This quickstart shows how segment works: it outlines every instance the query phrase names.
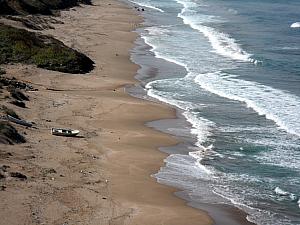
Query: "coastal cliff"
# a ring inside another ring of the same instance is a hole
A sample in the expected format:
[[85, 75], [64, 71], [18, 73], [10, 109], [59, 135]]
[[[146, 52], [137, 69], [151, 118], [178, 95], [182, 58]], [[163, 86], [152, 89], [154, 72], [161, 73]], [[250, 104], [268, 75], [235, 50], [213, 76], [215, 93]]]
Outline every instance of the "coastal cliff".
[[64, 9], [72, 7], [77, 6], [82, 3], [85, 4], [91, 4], [91, 0], [0, 0], [0, 14], [3, 15], [18, 15], [39, 14], [49, 15], [53, 14], [53, 10], [57, 10]]

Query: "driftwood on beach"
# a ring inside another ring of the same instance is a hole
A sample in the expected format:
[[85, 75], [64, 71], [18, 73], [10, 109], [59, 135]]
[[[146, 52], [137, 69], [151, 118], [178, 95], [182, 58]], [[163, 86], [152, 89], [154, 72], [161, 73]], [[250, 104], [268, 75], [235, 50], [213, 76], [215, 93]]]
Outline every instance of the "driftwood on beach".
[[3, 118], [1, 119], [7, 120], [14, 123], [24, 126], [28, 127], [32, 127], [33, 125], [32, 123], [24, 120], [18, 119], [9, 115], [5, 116], [0, 117]]

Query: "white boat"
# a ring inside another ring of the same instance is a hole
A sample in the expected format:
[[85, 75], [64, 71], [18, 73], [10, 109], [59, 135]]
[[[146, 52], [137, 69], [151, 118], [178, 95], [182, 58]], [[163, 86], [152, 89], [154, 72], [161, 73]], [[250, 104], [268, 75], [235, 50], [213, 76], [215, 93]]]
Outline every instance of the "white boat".
[[69, 129], [57, 128], [51, 128], [51, 134], [54, 135], [59, 136], [63, 136], [72, 137], [77, 135], [81, 132], [78, 130]]

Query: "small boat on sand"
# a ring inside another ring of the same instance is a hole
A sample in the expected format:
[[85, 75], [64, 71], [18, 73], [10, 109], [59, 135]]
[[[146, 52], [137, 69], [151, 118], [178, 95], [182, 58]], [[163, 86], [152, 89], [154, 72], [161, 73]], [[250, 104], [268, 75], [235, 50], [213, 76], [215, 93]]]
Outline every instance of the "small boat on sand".
[[57, 128], [51, 128], [51, 134], [53, 135], [60, 136], [73, 137], [79, 134], [80, 131], [78, 130], [69, 129]]

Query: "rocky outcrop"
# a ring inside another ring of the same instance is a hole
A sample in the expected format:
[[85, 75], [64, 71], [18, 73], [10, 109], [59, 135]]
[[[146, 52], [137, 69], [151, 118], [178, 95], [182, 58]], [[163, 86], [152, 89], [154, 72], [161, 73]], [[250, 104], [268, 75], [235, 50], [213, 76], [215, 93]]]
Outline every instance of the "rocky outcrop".
[[7, 122], [0, 121], [0, 144], [8, 144], [23, 143], [25, 142], [25, 138], [21, 135], [18, 132], [14, 127]]

